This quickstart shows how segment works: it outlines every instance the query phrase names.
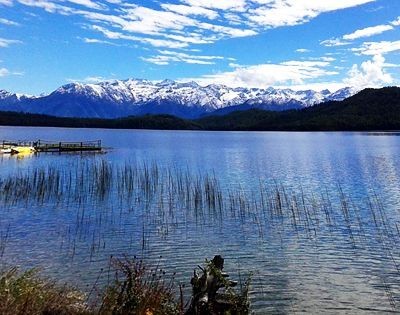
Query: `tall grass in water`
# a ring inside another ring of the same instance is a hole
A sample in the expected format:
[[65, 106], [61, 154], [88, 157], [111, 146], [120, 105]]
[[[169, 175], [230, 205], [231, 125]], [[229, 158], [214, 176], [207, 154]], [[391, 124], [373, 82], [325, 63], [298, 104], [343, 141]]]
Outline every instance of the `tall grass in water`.
[[[252, 220], [261, 236], [267, 226], [280, 226], [298, 233], [305, 233], [315, 237], [319, 231], [326, 229], [345, 231], [352, 243], [357, 242], [357, 238], [364, 237], [366, 228], [373, 226], [375, 232], [389, 241], [400, 236], [399, 227], [396, 222], [388, 218], [382, 203], [375, 194], [363, 206], [357, 205], [338, 187], [336, 196], [332, 197], [327, 191], [322, 191], [317, 195], [304, 192], [301, 187], [295, 191], [278, 183], [268, 186], [261, 183], [251, 191], [246, 191], [240, 188], [223, 187], [213, 173], [205, 174], [193, 174], [186, 170], [158, 166], [156, 163], [126, 163], [122, 165], [113, 165], [104, 160], [79, 163], [72, 168], [64, 169], [53, 166], [42, 167], [6, 176], [0, 179], [0, 206], [4, 208], [16, 206], [24, 206], [28, 208], [50, 205], [57, 207], [78, 209], [76, 224], [84, 229], [87, 207], [99, 208], [96, 214], [97, 223], [101, 226], [102, 222], [111, 216], [115, 217], [117, 213], [106, 213], [104, 209], [114, 208], [120, 213], [124, 209], [140, 210], [143, 215], [162, 222], [193, 217], [199, 222], [232, 218], [242, 221]], [[0, 230], [0, 254], [8, 238], [8, 232]]]

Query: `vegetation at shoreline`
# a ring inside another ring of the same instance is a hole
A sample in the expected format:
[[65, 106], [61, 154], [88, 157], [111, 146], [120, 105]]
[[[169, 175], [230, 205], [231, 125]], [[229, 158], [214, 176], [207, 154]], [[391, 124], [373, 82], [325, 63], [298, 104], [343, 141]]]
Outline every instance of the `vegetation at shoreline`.
[[69, 315], [92, 315], [96, 314], [103, 315], [112, 314], [151, 315], [172, 315], [183, 314], [183, 307], [176, 297], [173, 278], [168, 279], [164, 270], [158, 268], [148, 269], [141, 260], [125, 258], [121, 260], [114, 259], [112, 265], [114, 273], [114, 281], [103, 289], [100, 289], [99, 297], [92, 303], [88, 303], [89, 297], [85, 293], [64, 285], [59, 285], [52, 281], [41, 277], [37, 271], [33, 269], [20, 273], [16, 267], [0, 272], [0, 315], [21, 315], [25, 314], [36, 315], [42, 314], [51, 315], [62, 314]]
[[366, 89], [351, 97], [339, 102], [332, 101], [301, 110], [290, 110], [277, 112], [254, 109], [238, 111], [225, 115], [213, 115], [195, 120], [188, 120], [168, 115], [156, 115], [134, 116], [116, 119], [66, 118], [43, 115], [11, 112], [0, 112], [0, 125], [23, 126], [42, 126], [88, 128], [133, 129], [187, 130], [222, 130], [275, 131], [357, 131], [380, 130], [400, 130], [400, 87], [387, 87], [380, 89]]
[[15, 267], [0, 272], [0, 314], [4, 315], [43, 314], [84, 314], [88, 313], [85, 303], [85, 294], [67, 286], [60, 286], [50, 280], [39, 277], [37, 271], [33, 269], [24, 272], [20, 272]]
[[114, 283], [106, 288], [101, 300], [101, 304], [98, 310], [98, 314], [119, 314], [168, 315], [172, 315], [183, 314], [184, 305], [182, 305], [184, 299], [177, 299], [177, 294], [173, 277], [167, 279], [165, 271], [157, 266], [153, 268], [148, 268], [141, 260], [133, 259], [114, 260], [113, 265], [115, 272], [115, 276]]
[[[200, 315], [204, 313], [185, 305], [180, 285], [178, 290], [173, 275], [169, 276], [166, 271], [157, 266], [150, 268], [143, 261], [136, 258], [130, 259], [126, 257], [122, 259], [111, 259], [110, 264], [114, 277], [112, 282], [103, 288], [95, 288], [98, 292], [98, 297], [94, 298], [93, 302], [89, 302], [91, 293], [85, 293], [66, 285], [60, 285], [51, 280], [41, 277], [36, 268], [21, 272], [15, 267], [0, 271], [0, 315], [55, 315], [59, 314], [68, 315], [173, 315]], [[226, 285], [228, 281], [220, 271], [211, 273], [208, 278], [195, 278], [200, 285], [200, 293], [209, 294], [203, 289], [213, 283], [214, 295], [221, 288], [227, 286], [227, 293], [217, 295], [226, 297], [235, 311], [233, 314], [244, 315], [249, 314], [248, 305], [248, 279], [243, 290], [237, 293]], [[218, 311], [211, 314], [216, 315], [223, 315], [232, 314], [232, 312]], [[193, 303], [199, 296], [199, 292], [191, 298]], [[214, 266], [210, 261], [206, 266]], [[216, 267], [211, 267], [213, 271]]]

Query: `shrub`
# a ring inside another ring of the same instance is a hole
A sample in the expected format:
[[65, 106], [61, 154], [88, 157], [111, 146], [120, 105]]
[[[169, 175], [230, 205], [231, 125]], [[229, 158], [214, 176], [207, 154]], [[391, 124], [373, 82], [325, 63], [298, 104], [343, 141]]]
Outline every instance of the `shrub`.
[[175, 293], [173, 287], [174, 278], [167, 279], [165, 271], [157, 267], [153, 269], [147, 268], [141, 259], [127, 259], [121, 260], [113, 259], [113, 265], [115, 269], [115, 279], [114, 284], [108, 287], [105, 292], [99, 312], [101, 314], [123, 314], [152, 315], [161, 315], [178, 314], [182, 313], [182, 306], [175, 299]]
[[85, 297], [83, 293], [66, 286], [58, 286], [53, 282], [39, 278], [35, 269], [20, 273], [16, 267], [0, 272], [0, 314], [5, 315], [32, 314], [30, 315], [41, 314], [86, 314], [88, 311], [85, 305]]

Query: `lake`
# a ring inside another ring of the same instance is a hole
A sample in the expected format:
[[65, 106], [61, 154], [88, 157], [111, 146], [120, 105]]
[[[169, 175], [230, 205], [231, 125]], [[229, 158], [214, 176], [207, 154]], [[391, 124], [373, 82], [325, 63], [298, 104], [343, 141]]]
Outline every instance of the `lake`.
[[[170, 273], [176, 272], [176, 281], [185, 285], [188, 293], [193, 268], [220, 253], [225, 259], [225, 270], [235, 279], [251, 274], [251, 304], [255, 314], [332, 313], [400, 312], [400, 248], [400, 212], [400, 138], [398, 133], [322, 133], [158, 131], [11, 127], [0, 127], [0, 140], [45, 140], [64, 141], [101, 140], [106, 149], [102, 154], [40, 154], [23, 157], [0, 155], [0, 172], [3, 190], [0, 200], [0, 261], [5, 264], [15, 264], [26, 268], [39, 266], [45, 274], [89, 290], [97, 279], [104, 281], [110, 256], [136, 255], [161, 265]], [[41, 173], [66, 187], [48, 188], [48, 193], [38, 191], [33, 185]], [[14, 200], [5, 198], [4, 187], [11, 187]], [[5, 185], [7, 179], [15, 179], [10, 186]]]

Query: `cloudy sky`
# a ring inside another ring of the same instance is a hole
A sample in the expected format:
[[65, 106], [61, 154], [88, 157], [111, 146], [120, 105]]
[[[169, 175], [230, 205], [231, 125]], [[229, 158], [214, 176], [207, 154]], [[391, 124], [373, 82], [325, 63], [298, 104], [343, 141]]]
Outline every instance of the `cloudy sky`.
[[0, 0], [0, 88], [15, 92], [34, 94], [47, 93], [70, 81], [92, 82], [115, 79], [140, 78], [152, 80], [172, 79], [179, 80], [195, 80], [202, 84], [219, 83], [231, 86], [262, 87], [290, 87], [296, 89], [312, 88], [318, 90], [327, 88], [333, 90], [346, 86], [360, 88], [400, 84], [400, 0], [158, 0]]

